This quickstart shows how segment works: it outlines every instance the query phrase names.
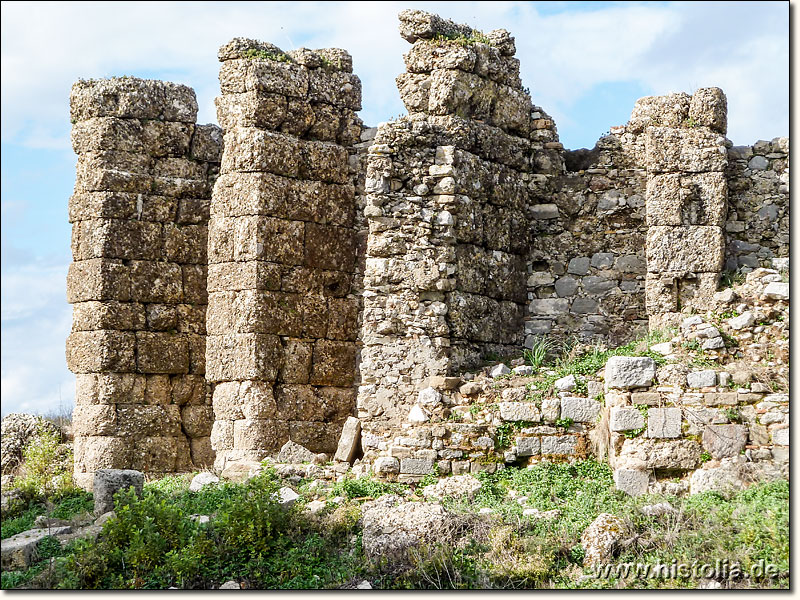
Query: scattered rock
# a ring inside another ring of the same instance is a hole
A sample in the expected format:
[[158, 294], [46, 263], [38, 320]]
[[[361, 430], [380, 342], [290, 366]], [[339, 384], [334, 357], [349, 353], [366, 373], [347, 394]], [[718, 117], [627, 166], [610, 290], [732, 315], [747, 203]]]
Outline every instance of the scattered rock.
[[323, 510], [326, 506], [326, 502], [319, 500], [315, 500], [306, 504], [305, 509], [312, 514], [316, 514]]
[[442, 403], [442, 394], [432, 387], [428, 387], [419, 392], [418, 397], [418, 401], [420, 405], [428, 407], [435, 407]]
[[365, 504], [363, 508], [363, 548], [367, 559], [372, 561], [386, 559], [393, 564], [408, 564], [408, 549], [429, 541], [440, 539], [447, 521], [447, 512], [440, 504], [414, 502], [400, 503], [399, 497], [389, 495]]
[[275, 456], [275, 460], [280, 463], [299, 464], [309, 462], [314, 462], [316, 455], [305, 447], [289, 439], [281, 448], [277, 455]]
[[68, 534], [72, 531], [72, 526], [32, 529], [1, 540], [0, 545], [0, 560], [3, 570], [11, 570], [26, 569], [37, 560], [37, 547], [39, 542], [46, 537]]
[[552, 510], [548, 511], [541, 511], [535, 508], [529, 508], [523, 510], [523, 516], [539, 519], [552, 520], [557, 518], [561, 516], [561, 511], [557, 509]]
[[407, 417], [407, 421], [411, 423], [423, 423], [428, 421], [429, 419], [428, 415], [425, 412], [419, 405], [414, 405], [410, 411]]
[[695, 388], [712, 387], [716, 385], [716, 371], [712, 370], [704, 370], [702, 371], [692, 372], [687, 375], [687, 383], [690, 388]]
[[278, 491], [278, 500], [282, 507], [288, 508], [294, 505], [297, 500], [300, 496], [295, 491], [288, 487], [283, 486]]
[[638, 496], [646, 493], [648, 488], [649, 476], [647, 472], [641, 470], [631, 469], [616, 469], [614, 473], [615, 488], [620, 490], [632, 496]]
[[223, 590], [241, 590], [241, 585], [234, 580], [229, 580], [222, 584], [218, 589]]
[[559, 391], [570, 391], [574, 390], [577, 384], [576, 379], [574, 373], [566, 376], [555, 381], [553, 385]]
[[189, 491], [194, 492], [198, 492], [205, 487], [219, 482], [219, 478], [212, 473], [208, 472], [203, 472], [193, 477], [193, 478], [189, 486]]
[[482, 486], [481, 482], [470, 475], [458, 475], [441, 479], [435, 484], [427, 486], [422, 490], [423, 496], [427, 499], [442, 500], [447, 497], [472, 499]]
[[589, 526], [583, 533], [581, 537], [581, 544], [585, 552], [584, 566], [589, 567], [606, 562], [610, 559], [615, 546], [623, 537], [625, 533], [625, 525], [620, 517], [607, 513], [601, 513]]
[[662, 516], [666, 514], [670, 514], [676, 512], [675, 508], [667, 502], [642, 506], [640, 510], [644, 514], [648, 516]]
[[365, 580], [363, 580], [356, 585], [355, 589], [369, 590], [373, 589], [372, 586], [369, 581]]
[[534, 371], [533, 367], [526, 365], [517, 366], [512, 369], [515, 374], [522, 376], [526, 376], [533, 375]]
[[702, 439], [703, 447], [710, 453], [713, 458], [717, 459], [738, 456], [743, 448], [747, 440], [748, 430], [744, 425], [726, 424], [724, 425], [709, 425], [705, 428]]
[[496, 378], [511, 373], [511, 371], [505, 364], [501, 363], [492, 368], [489, 373], [489, 377]]
[[775, 282], [770, 282], [764, 289], [761, 297], [765, 299], [782, 300], [789, 300], [789, 283]]
[[671, 342], [664, 342], [662, 343], [651, 345], [649, 349], [662, 355], [667, 355], [671, 354], [673, 350]]
[[748, 328], [752, 326], [755, 322], [755, 317], [751, 311], [747, 311], [736, 317], [731, 318], [727, 322], [730, 327], [735, 330], [740, 330]]

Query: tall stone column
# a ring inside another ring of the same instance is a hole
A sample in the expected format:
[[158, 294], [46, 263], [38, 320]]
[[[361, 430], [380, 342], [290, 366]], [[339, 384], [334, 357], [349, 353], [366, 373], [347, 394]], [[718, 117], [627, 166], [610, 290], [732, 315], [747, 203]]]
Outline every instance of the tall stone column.
[[67, 300], [73, 304], [73, 328], [66, 345], [68, 367], [76, 374], [75, 441], [75, 477], [77, 484], [90, 489], [94, 471], [100, 468], [133, 468], [154, 474], [187, 471], [213, 463], [210, 441], [212, 413], [205, 382], [206, 247], [210, 184], [218, 170], [221, 136], [216, 126], [195, 126], [197, 106], [193, 90], [183, 85], [127, 77], [76, 82], [71, 92], [72, 143], [78, 158], [75, 191], [69, 202], [73, 259], [67, 280]]
[[646, 248], [647, 261], [646, 300], [651, 329], [676, 324], [681, 312], [688, 308], [703, 311], [709, 309], [723, 268], [725, 248], [724, 226], [727, 213], [727, 153], [725, 142], [727, 102], [720, 88], [703, 88], [691, 95], [672, 95], [670, 103], [650, 103], [657, 113], [650, 117], [655, 124], [646, 129], [645, 159], [648, 174], [646, 209], [648, 229]]
[[352, 292], [356, 251], [354, 226], [355, 194], [348, 159], [353, 145], [359, 142], [362, 126], [354, 111], [360, 110], [361, 84], [352, 71], [352, 58], [341, 49], [301, 50], [286, 53], [271, 44], [237, 38], [219, 50], [221, 95], [217, 100], [218, 119], [226, 134], [221, 174], [214, 187], [209, 235], [208, 380], [213, 383], [214, 430], [211, 437], [220, 470], [231, 461], [262, 459], [290, 439], [318, 452], [334, 452], [344, 420], [354, 412], [358, 301]]
[[366, 179], [368, 235], [364, 281], [363, 343], [358, 404], [359, 416], [378, 426], [404, 421], [422, 389], [430, 386], [446, 392], [449, 377], [494, 355], [519, 355], [523, 343], [528, 243], [528, 223], [525, 212], [529, 197], [529, 175], [535, 168], [544, 126], [520, 80], [514, 40], [505, 29], [483, 34], [421, 10], [400, 13], [400, 34], [413, 45], [405, 57], [407, 71], [397, 78], [398, 90], [410, 115], [380, 126], [369, 152]]

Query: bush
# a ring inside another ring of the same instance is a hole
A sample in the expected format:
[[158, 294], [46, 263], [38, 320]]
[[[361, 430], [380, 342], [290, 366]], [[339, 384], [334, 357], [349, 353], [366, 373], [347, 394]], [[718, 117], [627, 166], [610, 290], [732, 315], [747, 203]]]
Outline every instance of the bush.
[[48, 496], [59, 496], [71, 492], [75, 489], [72, 478], [72, 469], [73, 463], [72, 452], [60, 444], [60, 433], [55, 432], [40, 423], [37, 429], [37, 436], [34, 442], [27, 445], [23, 453], [23, 460], [20, 470], [20, 474], [14, 479], [12, 487], [21, 491], [26, 495], [33, 498]]

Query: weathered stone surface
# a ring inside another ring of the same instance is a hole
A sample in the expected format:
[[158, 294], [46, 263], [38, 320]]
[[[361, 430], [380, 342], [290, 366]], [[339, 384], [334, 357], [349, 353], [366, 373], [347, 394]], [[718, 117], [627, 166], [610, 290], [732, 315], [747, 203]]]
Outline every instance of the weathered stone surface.
[[215, 484], [219, 482], [219, 478], [212, 473], [208, 472], [203, 472], [195, 476], [190, 483], [189, 491], [193, 492], [197, 492], [209, 485]]
[[625, 468], [642, 470], [651, 469], [691, 469], [697, 466], [702, 450], [701, 446], [693, 440], [683, 439], [666, 441], [644, 438], [625, 439], [622, 446], [614, 462], [614, 468]]
[[447, 514], [444, 508], [438, 504], [411, 502], [402, 504], [397, 496], [386, 496], [365, 505], [362, 510], [364, 527], [363, 546], [367, 559], [373, 561], [388, 557], [395, 564], [408, 564], [408, 550], [437, 537], [441, 532], [447, 521]]
[[725, 253], [725, 243], [722, 228], [715, 226], [653, 226], [648, 228], [646, 247], [648, 273], [657, 273], [668, 271], [699, 273], [715, 273], [722, 270]]
[[762, 293], [762, 298], [777, 300], [789, 300], [789, 283], [775, 282], [769, 282]]
[[538, 437], [518, 437], [515, 439], [516, 451], [516, 455], [521, 457], [539, 455], [541, 448], [541, 439]]
[[589, 567], [607, 562], [611, 557], [614, 547], [624, 536], [627, 530], [622, 520], [617, 516], [607, 513], [601, 513], [581, 535], [581, 544], [585, 552], [584, 561], [584, 566]]
[[71, 526], [62, 526], [28, 530], [2, 540], [1, 544], [2, 566], [3, 570], [25, 570], [38, 559], [37, 546], [45, 537], [64, 535], [73, 531]]
[[627, 469], [616, 469], [613, 474], [616, 488], [623, 491], [632, 496], [638, 496], [646, 493], [648, 488], [649, 476], [647, 472], [641, 470]]
[[641, 387], [650, 387], [656, 374], [656, 365], [652, 358], [644, 357], [637, 357], [615, 356], [609, 359], [605, 367], [605, 381], [608, 388], [631, 389]]
[[361, 422], [356, 417], [348, 417], [344, 424], [339, 442], [334, 458], [335, 460], [345, 462], [352, 462], [360, 445]]
[[692, 372], [687, 375], [687, 383], [690, 388], [699, 388], [715, 386], [716, 384], [716, 371], [712, 370], [704, 370], [702, 371]]
[[500, 402], [498, 405], [501, 417], [505, 421], [526, 421], [537, 422], [541, 420], [541, 415], [539, 410], [534, 403], [512, 402]]
[[743, 449], [747, 439], [748, 430], [746, 426], [731, 424], [725, 425], [707, 425], [703, 433], [703, 447], [716, 459], [738, 456]]
[[612, 431], [625, 431], [643, 428], [645, 424], [645, 418], [638, 409], [630, 407], [614, 407], [610, 409], [609, 429]]
[[678, 438], [681, 434], [681, 409], [676, 407], [668, 408], [649, 408], [647, 418], [647, 437], [652, 438]]
[[137, 470], [99, 469], [95, 471], [93, 488], [94, 500], [94, 511], [98, 516], [114, 509], [114, 494], [120, 490], [133, 488], [137, 495], [141, 496], [144, 482], [144, 474]]
[[423, 496], [427, 499], [440, 501], [446, 498], [464, 498], [471, 500], [474, 496], [482, 487], [481, 482], [471, 475], [457, 475], [439, 480], [436, 484], [427, 486], [423, 490]]
[[569, 397], [561, 398], [561, 419], [570, 419], [575, 422], [580, 423], [593, 423], [598, 417], [601, 407], [599, 402], [587, 398]]

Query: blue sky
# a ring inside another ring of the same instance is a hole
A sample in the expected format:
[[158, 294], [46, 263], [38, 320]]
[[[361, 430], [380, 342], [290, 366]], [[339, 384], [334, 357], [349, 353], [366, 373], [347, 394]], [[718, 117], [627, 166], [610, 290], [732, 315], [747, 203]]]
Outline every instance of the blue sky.
[[566, 148], [590, 147], [609, 127], [625, 123], [637, 97], [718, 85], [726, 91], [729, 104], [729, 138], [738, 145], [789, 134], [789, 4], [785, 2], [314, 2], [43, 3], [3, 2], [2, 7], [2, 258], [2, 415], [15, 411], [46, 412], [70, 405], [74, 396], [74, 378], [65, 367], [64, 341], [70, 329], [71, 311], [65, 300], [65, 277], [71, 257], [67, 204], [74, 182], [75, 159], [69, 143], [69, 89], [75, 79], [127, 75], [172, 80], [190, 85], [197, 91], [201, 122], [214, 122], [213, 98], [218, 92], [216, 49], [234, 36], [254, 37], [286, 48], [340, 46], [351, 52], [364, 92], [362, 118], [370, 126], [404, 113], [393, 79], [404, 70], [402, 55], [410, 46], [398, 36], [396, 14], [404, 8], [423, 8], [485, 31], [504, 26], [515, 36], [524, 85], [530, 88], [533, 100], [553, 116]]

